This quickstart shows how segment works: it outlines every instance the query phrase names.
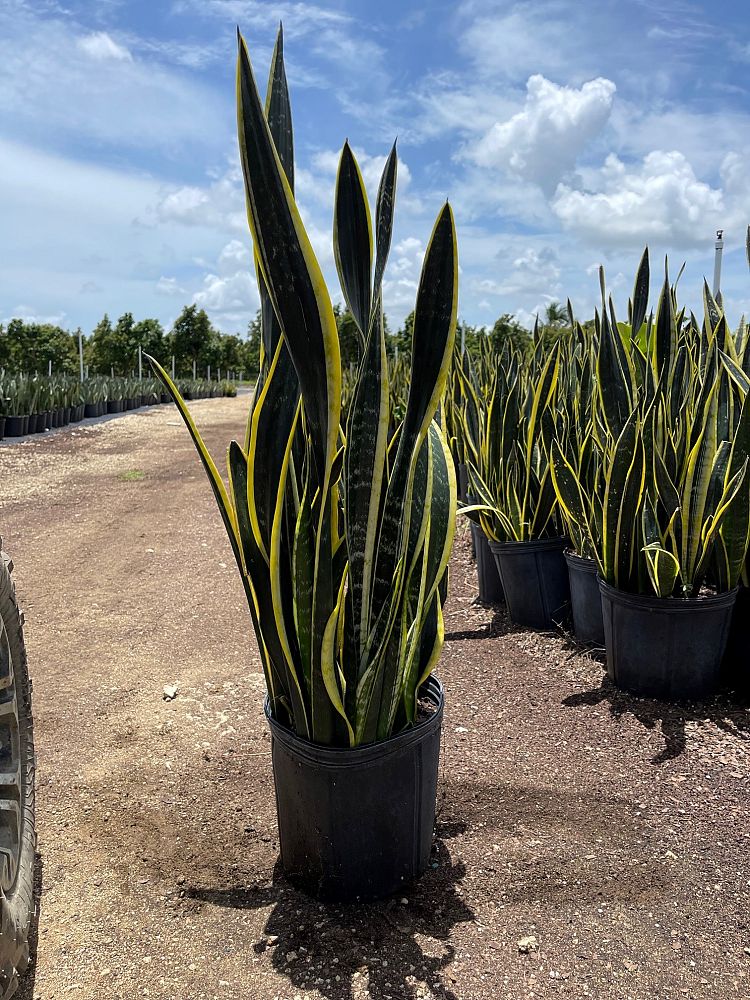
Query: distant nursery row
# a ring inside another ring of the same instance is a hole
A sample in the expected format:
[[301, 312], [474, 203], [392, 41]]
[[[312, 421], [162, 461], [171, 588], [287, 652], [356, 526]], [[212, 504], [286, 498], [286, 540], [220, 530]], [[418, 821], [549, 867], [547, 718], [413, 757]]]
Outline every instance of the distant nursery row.
[[[164, 391], [157, 379], [93, 378], [82, 382], [72, 376], [33, 376], [9, 374], [0, 369], [0, 437], [16, 437], [31, 433], [38, 433], [84, 419], [109, 414], [120, 413], [143, 406], [169, 402], [171, 398]], [[181, 380], [179, 384], [186, 398], [192, 399], [236, 395], [236, 387], [230, 381], [212, 382], [204, 380]]]

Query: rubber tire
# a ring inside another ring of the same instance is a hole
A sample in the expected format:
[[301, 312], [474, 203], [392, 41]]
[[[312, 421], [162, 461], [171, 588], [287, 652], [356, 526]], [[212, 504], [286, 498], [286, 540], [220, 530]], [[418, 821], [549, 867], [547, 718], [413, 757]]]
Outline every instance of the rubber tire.
[[18, 721], [21, 763], [21, 782], [22, 824], [19, 863], [14, 885], [7, 895], [0, 890], [0, 1000], [9, 1000], [17, 990], [20, 976], [25, 972], [29, 964], [29, 938], [35, 907], [34, 883], [36, 848], [35, 807], [35, 761], [31, 691], [23, 634], [23, 616], [18, 607], [12, 575], [13, 564], [7, 552], [0, 551], [0, 613], [6, 629], [12, 658], [18, 710]]

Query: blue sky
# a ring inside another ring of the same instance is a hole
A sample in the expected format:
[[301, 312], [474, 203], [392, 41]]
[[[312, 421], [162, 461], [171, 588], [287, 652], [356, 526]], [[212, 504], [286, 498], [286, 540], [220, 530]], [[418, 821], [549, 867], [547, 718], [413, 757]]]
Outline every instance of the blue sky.
[[571, 297], [578, 315], [590, 316], [598, 295], [597, 266], [602, 262], [622, 313], [643, 244], [651, 246], [655, 289], [666, 250], [675, 272], [686, 261], [681, 293], [697, 309], [702, 276], [712, 272], [714, 229], [726, 228], [723, 292], [732, 323], [750, 309], [750, 281], [742, 249], [750, 212], [750, 25], [745, 2], [666, 0], [544, 0], [518, 3], [477, 0], [437, 3], [349, 0], [271, 4], [246, 0], [0, 0], [0, 186], [3, 256], [0, 274], [0, 322], [14, 315], [53, 320], [89, 331], [104, 312], [156, 316], [168, 327], [185, 303], [198, 302], [225, 331], [244, 331], [257, 306], [236, 150], [234, 96], [235, 24], [244, 32], [259, 81], [265, 81], [277, 23], [283, 19], [296, 134], [298, 202], [334, 297], [339, 298], [330, 235], [336, 162], [344, 138], [353, 144], [372, 194], [393, 137], [399, 136], [400, 176], [395, 240], [385, 287], [385, 305], [393, 328], [413, 305], [424, 246], [442, 200], [450, 196], [459, 226], [460, 315], [471, 323], [490, 324], [504, 311], [527, 321], [550, 300]]

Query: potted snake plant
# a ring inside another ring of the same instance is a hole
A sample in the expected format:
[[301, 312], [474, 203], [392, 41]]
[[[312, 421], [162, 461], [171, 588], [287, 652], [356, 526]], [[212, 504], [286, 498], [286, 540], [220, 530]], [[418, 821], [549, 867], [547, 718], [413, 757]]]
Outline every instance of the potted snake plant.
[[411, 358], [412, 373], [404, 415], [389, 441], [390, 399], [381, 288], [391, 240], [397, 169], [396, 147], [388, 157], [379, 188], [373, 225], [360, 169], [348, 144], [342, 150], [335, 193], [334, 252], [343, 294], [357, 325], [362, 353], [345, 428], [341, 424], [342, 358], [332, 302], [294, 199], [293, 138], [280, 32], [274, 53], [266, 102], [259, 97], [244, 40], [239, 36], [237, 87], [239, 145], [262, 310], [261, 370], [251, 404], [245, 439], [229, 446], [227, 484], [208, 453], [178, 389], [162, 366], [151, 362], [186, 422], [214, 491], [246, 593], [265, 674], [282, 863], [289, 877], [321, 898], [340, 900], [383, 897], [419, 875], [429, 863], [444, 690], [432, 674], [443, 643], [443, 606], [456, 511], [456, 486], [451, 454], [435, 416], [444, 389], [456, 335], [457, 253], [453, 215], [448, 203], [440, 210], [425, 256], [416, 301]]
[[[501, 414], [507, 388], [507, 359], [481, 356], [479, 370], [475, 369], [467, 352], [465, 352], [456, 371], [462, 387], [458, 425], [462, 436], [467, 474], [467, 503], [472, 506], [476, 493], [474, 479], [478, 477], [491, 493], [499, 468], [497, 421]], [[472, 551], [476, 560], [479, 601], [486, 604], [498, 604], [504, 601], [504, 593], [496, 561], [490, 546], [490, 540], [497, 541], [506, 537], [500, 519], [489, 510], [478, 509], [472, 510], [471, 506], [464, 508], [471, 523]]]
[[[487, 418], [491, 426], [486, 436], [494, 456], [485, 463], [485, 476], [476, 464], [470, 464], [469, 477], [476, 501], [463, 512], [489, 515], [483, 522], [484, 531], [490, 531], [489, 546], [495, 557], [510, 618], [518, 624], [542, 630], [557, 629], [566, 622], [569, 612], [569, 581], [563, 553], [568, 543], [559, 526], [557, 504], [550, 472], [551, 447], [558, 418], [558, 382], [560, 370], [560, 343], [548, 351], [535, 330], [535, 353], [528, 367], [517, 356], [508, 356], [505, 388], [498, 406], [490, 408]], [[494, 528], [493, 521], [499, 525], [499, 532]]]
[[[747, 471], [750, 451], [750, 381], [738, 361], [737, 346], [720, 309], [704, 285], [705, 315], [702, 329], [677, 308], [676, 291], [665, 276], [655, 319], [633, 336], [635, 325], [617, 324], [611, 302], [601, 316], [601, 334], [613, 363], [600, 371], [600, 418], [596, 421], [603, 446], [604, 494], [599, 538], [592, 538], [599, 569], [608, 671], [616, 685], [639, 694], [671, 700], [708, 697], [718, 688], [734, 603], [750, 537], [750, 490]], [[580, 483], [569, 473], [558, 479], [562, 504], [580, 526], [593, 519]]]
[[584, 645], [603, 649], [605, 644], [601, 596], [597, 576], [601, 568], [597, 555], [601, 545], [605, 484], [603, 470], [606, 421], [602, 408], [604, 397], [610, 393], [613, 382], [612, 374], [620, 363], [626, 344], [632, 353], [639, 352], [638, 342], [645, 343], [651, 335], [652, 316], [646, 322], [650, 273], [647, 247], [637, 270], [633, 295], [629, 302], [629, 323], [616, 324], [622, 346], [619, 355], [610, 328], [605, 299], [604, 272], [600, 270], [602, 293], [602, 312], [596, 311], [593, 328], [584, 329], [575, 319], [570, 301], [568, 307], [572, 335], [564, 349], [566, 355], [561, 370], [560, 396], [566, 401], [566, 419], [560, 422], [558, 434], [552, 444], [550, 472], [561, 518], [570, 546], [565, 552], [569, 578], [573, 629], [576, 638]]

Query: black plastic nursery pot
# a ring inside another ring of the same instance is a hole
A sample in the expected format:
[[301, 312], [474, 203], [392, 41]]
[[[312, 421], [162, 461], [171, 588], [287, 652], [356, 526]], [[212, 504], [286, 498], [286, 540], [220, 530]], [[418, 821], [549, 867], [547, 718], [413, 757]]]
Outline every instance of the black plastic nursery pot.
[[84, 409], [84, 414], [85, 418], [92, 418], [98, 416], [98, 409], [96, 403], [86, 403]]
[[347, 750], [316, 745], [300, 738], [271, 718], [268, 700], [264, 708], [272, 732], [272, 756], [282, 865], [288, 878], [316, 898], [331, 902], [379, 899], [399, 890], [425, 872], [429, 862], [434, 824], [440, 741], [444, 696], [441, 683], [431, 676], [421, 690], [421, 696], [430, 701], [436, 710], [417, 725], [382, 742]]
[[0, 441], [5, 435], [5, 424], [6, 420], [5, 416], [0, 416]]
[[744, 697], [750, 697], [750, 588], [740, 585], [733, 610], [726, 650], [722, 667], [722, 684]]
[[599, 579], [603, 611], [608, 675], [618, 687], [638, 695], [665, 700], [697, 700], [711, 697], [719, 688], [722, 664], [738, 589], [725, 593], [692, 599], [663, 598], [622, 592]]
[[16, 437], [24, 435], [24, 417], [19, 415], [10, 415], [6, 417], [5, 434], [6, 437]]
[[171, 396], [167, 393], [160, 393], [160, 400], [161, 404], [167, 404], [171, 402]]
[[465, 463], [458, 463], [457, 467], [458, 489], [458, 499], [463, 502], [466, 501], [468, 494], [468, 471]]
[[565, 537], [554, 537], [539, 540], [516, 542], [489, 543], [496, 560], [510, 617], [517, 624], [542, 631], [558, 629], [567, 622], [570, 611], [570, 595], [568, 573], [563, 551], [569, 543]]
[[595, 560], [577, 555], [571, 550], [566, 550], [564, 554], [568, 569], [571, 607], [574, 634], [579, 642], [594, 647], [604, 648], [604, 628], [601, 596], [597, 574], [597, 565]]
[[472, 540], [476, 561], [478, 580], [479, 600], [486, 604], [498, 604], [503, 602], [504, 598], [503, 589], [496, 562], [490, 547], [491, 543], [487, 538], [480, 526], [471, 522]]

